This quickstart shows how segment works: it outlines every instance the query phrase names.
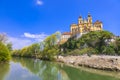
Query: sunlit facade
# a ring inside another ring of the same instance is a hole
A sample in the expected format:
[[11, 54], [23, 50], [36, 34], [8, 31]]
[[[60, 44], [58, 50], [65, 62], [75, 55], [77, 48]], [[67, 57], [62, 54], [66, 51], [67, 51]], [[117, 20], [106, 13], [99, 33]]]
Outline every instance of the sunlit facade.
[[98, 20], [94, 22], [93, 23], [92, 17], [89, 13], [87, 19], [83, 19], [81, 15], [78, 19], [78, 24], [71, 24], [70, 27], [70, 32], [64, 32], [61, 37], [61, 44], [66, 42], [71, 36], [76, 36], [76, 38], [82, 37], [80, 36], [83, 34], [85, 34], [91, 31], [99, 31], [103, 30], [103, 26], [102, 22]]

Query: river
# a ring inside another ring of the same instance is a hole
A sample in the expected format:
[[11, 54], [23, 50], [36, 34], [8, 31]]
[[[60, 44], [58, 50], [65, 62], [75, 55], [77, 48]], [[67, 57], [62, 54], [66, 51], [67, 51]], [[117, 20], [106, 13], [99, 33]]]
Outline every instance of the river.
[[120, 80], [120, 74], [119, 72], [115, 72], [103, 71], [92, 69], [81, 67], [77, 67], [79, 68], [74, 67], [59, 63], [53, 62], [43, 61], [36, 59], [20, 58], [12, 58], [12, 59], [8, 65], [8, 63], [2, 64], [0, 64], [0, 80]]

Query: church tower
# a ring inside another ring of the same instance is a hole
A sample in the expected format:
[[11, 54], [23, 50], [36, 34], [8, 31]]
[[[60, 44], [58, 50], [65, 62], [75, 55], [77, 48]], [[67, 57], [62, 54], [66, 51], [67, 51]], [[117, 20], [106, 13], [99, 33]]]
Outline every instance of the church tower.
[[78, 21], [78, 33], [82, 33], [83, 31], [83, 26], [84, 22], [82, 16], [79, 16]]
[[88, 17], [87, 21], [88, 23], [88, 27], [91, 28], [92, 26], [92, 15], [91, 17], [90, 13], [88, 13]]
[[102, 22], [98, 20], [95, 22], [92, 21], [92, 17], [89, 12], [86, 20], [86, 17], [85, 19], [81, 17], [83, 16], [79, 16], [78, 21], [78, 22], [76, 25], [75, 23], [70, 25], [70, 32], [66, 32], [62, 34], [60, 44], [62, 44], [66, 42], [70, 37], [75, 37], [77, 39], [81, 37], [82, 35], [87, 33], [91, 31], [99, 31], [103, 30], [103, 26]]
[[91, 17], [90, 13], [88, 13], [88, 20], [87, 18], [88, 22], [88, 23], [92, 24], [92, 15]]
[[82, 16], [80, 16], [78, 20], [78, 24], [82, 24], [83, 22]]

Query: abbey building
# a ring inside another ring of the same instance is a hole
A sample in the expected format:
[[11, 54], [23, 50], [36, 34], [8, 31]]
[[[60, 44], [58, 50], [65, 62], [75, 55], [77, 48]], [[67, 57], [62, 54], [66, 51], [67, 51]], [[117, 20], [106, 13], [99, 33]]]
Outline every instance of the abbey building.
[[70, 32], [64, 32], [61, 37], [61, 43], [63, 43], [67, 41], [71, 36], [76, 36], [78, 38], [83, 34], [85, 34], [91, 31], [101, 31], [103, 29], [103, 25], [101, 21], [97, 20], [98, 21], [93, 22], [92, 17], [90, 14], [88, 14], [87, 19], [83, 19], [81, 15], [78, 19], [78, 23], [76, 24], [71, 24], [70, 27]]
[[72, 35], [80, 34], [84, 34], [91, 31], [98, 31], [102, 30], [103, 25], [101, 21], [97, 20], [97, 21], [93, 23], [92, 18], [92, 17], [89, 13], [87, 19], [83, 19], [81, 15], [78, 19], [78, 24], [73, 24], [70, 26], [70, 30], [72, 31], [70, 31]]

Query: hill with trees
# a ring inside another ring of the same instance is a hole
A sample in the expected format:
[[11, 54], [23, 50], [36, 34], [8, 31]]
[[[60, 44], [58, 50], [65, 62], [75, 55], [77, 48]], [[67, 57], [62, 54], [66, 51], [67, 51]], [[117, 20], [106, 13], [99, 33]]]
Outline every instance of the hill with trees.
[[110, 32], [106, 31], [92, 31], [94, 32], [90, 32], [86, 34], [82, 35], [82, 37], [81, 37], [78, 39], [77, 39], [74, 37], [70, 38], [67, 42], [61, 45], [61, 47], [63, 50], [63, 54], [75, 55], [90, 54], [98, 54], [113, 55], [120, 55], [120, 38], [116, 38], [115, 35]]

